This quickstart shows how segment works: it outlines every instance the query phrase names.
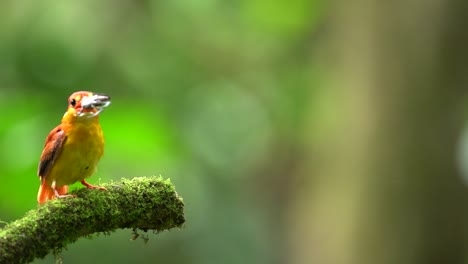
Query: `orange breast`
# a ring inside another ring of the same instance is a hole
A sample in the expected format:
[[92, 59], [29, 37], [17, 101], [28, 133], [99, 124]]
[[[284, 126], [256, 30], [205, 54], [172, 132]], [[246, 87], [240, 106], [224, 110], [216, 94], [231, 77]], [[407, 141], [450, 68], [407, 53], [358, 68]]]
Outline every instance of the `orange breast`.
[[64, 127], [66, 138], [61, 152], [50, 171], [48, 177], [46, 178], [47, 182], [51, 183], [55, 180], [57, 186], [69, 185], [82, 180], [90, 176], [96, 171], [97, 165], [104, 152], [104, 140], [102, 130], [98, 122], [94, 122], [92, 123], [76, 124]]

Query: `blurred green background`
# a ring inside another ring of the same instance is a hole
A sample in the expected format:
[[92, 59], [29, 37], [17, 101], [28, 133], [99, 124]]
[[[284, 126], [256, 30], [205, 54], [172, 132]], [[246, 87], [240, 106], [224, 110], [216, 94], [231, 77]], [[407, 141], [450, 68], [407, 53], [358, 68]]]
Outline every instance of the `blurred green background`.
[[[66, 108], [68, 95], [81, 89], [104, 93], [112, 96], [112, 105], [102, 113], [101, 122], [106, 138], [105, 155], [90, 182], [97, 183], [139, 176], [161, 175], [172, 180], [186, 204], [186, 224], [184, 228], [149, 236], [149, 242], [131, 240], [131, 229], [82, 239], [60, 254], [65, 263], [431, 263], [468, 263], [468, 128], [467, 88], [468, 84], [468, 4], [461, 0], [353, 1], [294, 0], [290, 1], [240, 0], [159, 1], [145, 0], [21, 1], [3, 0], [0, 6], [0, 220], [13, 221], [36, 207], [36, 196], [39, 185], [36, 169], [47, 133], [58, 124]], [[53, 263], [55, 257], [49, 256], [33, 263]]]

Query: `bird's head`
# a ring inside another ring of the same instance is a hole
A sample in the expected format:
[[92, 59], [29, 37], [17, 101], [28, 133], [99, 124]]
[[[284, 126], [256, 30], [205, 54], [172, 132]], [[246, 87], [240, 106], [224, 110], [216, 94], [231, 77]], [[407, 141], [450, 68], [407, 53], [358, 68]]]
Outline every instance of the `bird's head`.
[[81, 91], [73, 93], [69, 98], [68, 101], [68, 107], [67, 111], [64, 116], [64, 118], [68, 117], [69, 118], [87, 119], [98, 116], [106, 107], [110, 105], [111, 101], [109, 96], [103, 94], [99, 94], [86, 91]]

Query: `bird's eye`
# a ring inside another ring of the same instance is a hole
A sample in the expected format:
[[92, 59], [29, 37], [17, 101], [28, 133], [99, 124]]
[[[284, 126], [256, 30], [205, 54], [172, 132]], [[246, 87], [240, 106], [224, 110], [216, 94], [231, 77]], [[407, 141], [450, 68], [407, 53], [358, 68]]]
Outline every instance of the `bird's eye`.
[[75, 99], [71, 99], [70, 104], [72, 107], [75, 107], [76, 103], [76, 100]]

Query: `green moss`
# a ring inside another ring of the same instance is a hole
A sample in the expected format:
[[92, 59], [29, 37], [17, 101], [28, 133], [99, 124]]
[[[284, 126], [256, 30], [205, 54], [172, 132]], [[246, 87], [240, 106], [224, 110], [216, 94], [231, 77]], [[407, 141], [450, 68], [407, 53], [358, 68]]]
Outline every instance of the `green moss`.
[[182, 200], [178, 195], [169, 179], [165, 180], [160, 177], [142, 177], [131, 179], [126, 179], [101, 185], [108, 189], [107, 191], [80, 189], [72, 192], [77, 198], [68, 198], [50, 201], [27, 213], [23, 218], [9, 224], [0, 230], [0, 263], [28, 263], [37, 257], [42, 258], [52, 252], [60, 252], [66, 245], [75, 241], [79, 238], [98, 232], [108, 233], [117, 229], [130, 228], [135, 230], [139, 229], [144, 231], [153, 230], [157, 232], [176, 227], [181, 227], [185, 220], [183, 212], [184, 205]]

